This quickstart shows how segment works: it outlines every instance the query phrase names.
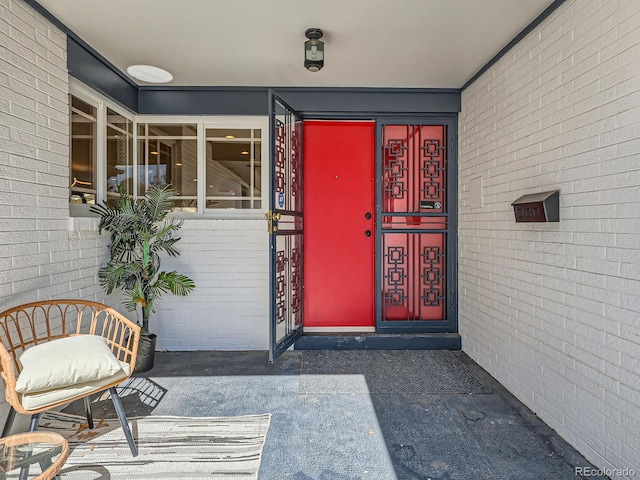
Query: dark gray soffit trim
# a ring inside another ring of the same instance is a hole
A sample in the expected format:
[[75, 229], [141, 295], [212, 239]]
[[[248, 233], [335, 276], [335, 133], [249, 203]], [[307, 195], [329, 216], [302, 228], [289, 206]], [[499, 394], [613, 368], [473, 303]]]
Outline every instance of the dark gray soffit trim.
[[[294, 108], [304, 114], [340, 115], [351, 114], [391, 114], [456, 113], [460, 111], [460, 90], [453, 89], [331, 88], [281, 87], [272, 89]], [[139, 114], [213, 114], [264, 115], [268, 114], [268, 87], [160, 87], [139, 87]]]
[[94, 55], [92, 51], [86, 49], [73, 38], [70, 36], [67, 37], [67, 63], [69, 74], [81, 81], [87, 85], [114, 100], [133, 112], [136, 112], [138, 108], [138, 89], [130, 83], [123, 80], [116, 69], [102, 62]]

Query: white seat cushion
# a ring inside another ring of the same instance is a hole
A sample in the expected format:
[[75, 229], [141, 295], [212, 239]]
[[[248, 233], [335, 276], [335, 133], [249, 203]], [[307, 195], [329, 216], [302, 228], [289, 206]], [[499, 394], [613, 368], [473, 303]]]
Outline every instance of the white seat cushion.
[[116, 374], [97, 381], [79, 384], [67, 388], [21, 395], [21, 404], [27, 410], [34, 410], [68, 400], [77, 396], [89, 394], [92, 392], [98, 392], [103, 390], [105, 386], [126, 379], [130, 373], [130, 365], [121, 361], [121, 370]]
[[22, 368], [16, 383], [16, 391], [23, 394], [29, 394], [67, 388], [77, 385], [95, 382], [123, 373], [122, 366], [111, 351], [105, 338], [95, 335], [78, 335], [58, 339], [33, 346], [24, 351], [19, 359]]

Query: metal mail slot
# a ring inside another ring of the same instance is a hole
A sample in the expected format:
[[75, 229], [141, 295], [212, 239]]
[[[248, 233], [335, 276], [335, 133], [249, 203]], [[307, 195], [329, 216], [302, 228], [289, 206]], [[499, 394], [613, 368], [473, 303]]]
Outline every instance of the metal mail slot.
[[519, 198], [511, 204], [514, 208], [515, 222], [559, 222], [559, 190], [552, 191], [525, 195]]

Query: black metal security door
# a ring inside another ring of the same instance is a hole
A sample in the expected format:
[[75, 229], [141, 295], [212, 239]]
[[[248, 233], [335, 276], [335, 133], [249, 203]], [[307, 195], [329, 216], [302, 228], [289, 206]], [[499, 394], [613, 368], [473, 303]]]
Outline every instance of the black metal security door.
[[454, 119], [420, 120], [413, 122], [380, 121], [378, 125], [378, 149], [377, 176], [378, 180], [377, 245], [376, 286], [377, 330], [389, 332], [457, 332], [456, 277], [457, 264], [456, 249], [456, 165], [454, 152], [455, 124]]
[[270, 128], [271, 138], [270, 161], [270, 194], [269, 211], [266, 215], [270, 239], [270, 362], [274, 361], [302, 334], [303, 324], [303, 146], [303, 128], [302, 117], [270, 90]]

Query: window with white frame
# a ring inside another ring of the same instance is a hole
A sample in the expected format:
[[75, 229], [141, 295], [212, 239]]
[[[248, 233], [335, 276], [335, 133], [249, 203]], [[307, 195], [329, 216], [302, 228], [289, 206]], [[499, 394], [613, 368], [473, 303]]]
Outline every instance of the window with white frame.
[[263, 144], [268, 137], [268, 119], [264, 117], [158, 117], [134, 116], [97, 94], [94, 94], [72, 84], [70, 99], [70, 211], [72, 216], [89, 215], [89, 205], [114, 200], [121, 190], [130, 195], [143, 196], [148, 188], [154, 185], [171, 187], [175, 190], [174, 211], [187, 214], [207, 214], [225, 215], [243, 212], [259, 212], [267, 205], [267, 176], [263, 175]]
[[96, 145], [98, 110], [97, 104], [92, 104], [70, 95], [70, 128], [71, 132], [70, 147], [70, 188], [70, 202], [76, 204], [95, 204], [97, 194]]
[[184, 122], [186, 123], [137, 123], [138, 134], [137, 138], [138, 144], [137, 195], [142, 196], [150, 186], [170, 186], [177, 193], [174, 199], [174, 210], [186, 213], [194, 213], [198, 211], [198, 153], [197, 149], [198, 131], [197, 123]]
[[134, 156], [133, 147], [133, 121], [123, 115], [117, 111], [107, 107], [106, 114], [106, 197], [108, 202], [118, 197], [121, 189], [128, 194], [133, 194], [133, 160]]
[[133, 161], [133, 137], [134, 116], [92, 91], [81, 87], [72, 82], [69, 98], [70, 116], [70, 157], [69, 186], [70, 216], [90, 216], [89, 206], [106, 200], [113, 201], [118, 195], [119, 188], [123, 188], [125, 192], [131, 193]]
[[206, 128], [206, 209], [230, 208], [243, 209], [260, 209], [262, 205], [262, 169], [262, 132], [260, 128]]

